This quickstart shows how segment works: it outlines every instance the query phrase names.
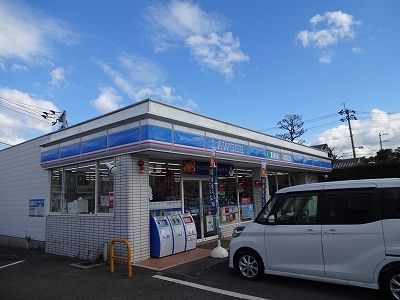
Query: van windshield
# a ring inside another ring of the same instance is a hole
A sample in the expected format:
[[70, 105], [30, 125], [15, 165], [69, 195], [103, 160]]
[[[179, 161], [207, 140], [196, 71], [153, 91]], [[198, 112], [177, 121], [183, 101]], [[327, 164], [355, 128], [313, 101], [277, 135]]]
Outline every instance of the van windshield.
[[262, 210], [256, 218], [254, 222], [262, 224], [265, 224], [272, 209], [278, 198], [278, 194], [275, 194], [268, 202], [263, 208]]

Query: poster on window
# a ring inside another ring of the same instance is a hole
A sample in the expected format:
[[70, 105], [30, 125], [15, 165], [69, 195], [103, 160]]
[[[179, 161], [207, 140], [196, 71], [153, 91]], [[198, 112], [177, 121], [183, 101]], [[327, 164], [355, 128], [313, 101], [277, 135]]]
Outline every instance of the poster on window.
[[176, 197], [175, 187], [174, 174], [175, 176], [174, 171], [167, 168], [166, 173], [165, 185], [166, 197], [167, 200], [175, 199]]
[[254, 218], [254, 214], [253, 205], [252, 203], [247, 203], [249, 204], [242, 204], [241, 209], [242, 216], [242, 220], [250, 220]]
[[215, 231], [214, 216], [212, 215], [206, 215], [206, 230], [207, 232], [211, 232]]
[[109, 201], [108, 206], [110, 209], [113, 208], [114, 208], [114, 194], [113, 192], [109, 192], [109, 198], [108, 196]]

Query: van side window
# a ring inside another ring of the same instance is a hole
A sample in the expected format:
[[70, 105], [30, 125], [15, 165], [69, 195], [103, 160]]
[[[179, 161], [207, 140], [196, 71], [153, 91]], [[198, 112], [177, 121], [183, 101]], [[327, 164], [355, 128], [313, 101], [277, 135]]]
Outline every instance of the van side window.
[[379, 192], [380, 202], [382, 206], [382, 218], [385, 219], [400, 219], [400, 188], [383, 188], [385, 189], [380, 189]]
[[268, 217], [270, 214], [275, 204], [278, 200], [278, 197], [276, 193], [268, 202], [263, 208], [262, 210], [257, 217], [256, 216], [255, 222], [261, 224], [266, 224], [267, 222]]
[[375, 215], [377, 215], [373, 213], [374, 208], [374, 204], [375, 194], [371, 192], [361, 193], [348, 193], [339, 191], [335, 194], [328, 195], [328, 207], [327, 224], [363, 224], [371, 222], [376, 221]]
[[283, 201], [280, 207], [276, 212], [276, 224], [296, 225], [305, 224], [317, 224], [318, 195], [314, 194], [293, 194], [287, 196]]

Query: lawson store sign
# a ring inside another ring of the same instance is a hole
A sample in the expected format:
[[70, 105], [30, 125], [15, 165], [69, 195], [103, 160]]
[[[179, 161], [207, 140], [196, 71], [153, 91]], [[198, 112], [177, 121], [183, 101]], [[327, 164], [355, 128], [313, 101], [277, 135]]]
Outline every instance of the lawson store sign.
[[51, 150], [44, 149], [41, 154], [41, 163], [44, 167], [61, 163], [66, 160], [70, 161], [83, 159], [90, 155], [103, 153], [108, 155], [118, 150], [120, 154], [122, 149], [127, 152], [134, 150], [136, 151], [152, 149], [156, 148], [170, 151], [183, 152], [203, 152], [207, 157], [214, 148], [221, 157], [226, 156], [231, 158], [246, 159], [253, 161], [266, 161], [271, 164], [275, 165], [298, 166], [324, 170], [331, 170], [331, 161], [292, 152], [285, 152], [277, 150], [269, 150], [268, 146], [262, 147], [256, 147], [243, 140], [243, 142], [233, 142], [223, 138], [208, 137], [206, 132], [202, 135], [196, 134], [189, 132], [167, 128], [155, 125], [147, 124], [98, 137], [84, 141], [78, 140], [76, 142], [66, 146], [60, 146]]

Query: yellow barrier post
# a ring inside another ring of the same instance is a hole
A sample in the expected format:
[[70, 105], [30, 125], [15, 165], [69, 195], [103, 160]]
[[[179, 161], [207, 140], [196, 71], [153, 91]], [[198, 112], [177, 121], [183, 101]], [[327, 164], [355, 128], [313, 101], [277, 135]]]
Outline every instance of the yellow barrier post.
[[[128, 268], [128, 277], [132, 277], [132, 257], [131, 248], [127, 239], [114, 239], [111, 241], [110, 248], [110, 272], [113, 273], [115, 272], [115, 261], [116, 257], [118, 259], [127, 260]], [[127, 249], [127, 257], [123, 256], [115, 256], [115, 251], [114, 247], [115, 243], [118, 243], [125, 244]]]

